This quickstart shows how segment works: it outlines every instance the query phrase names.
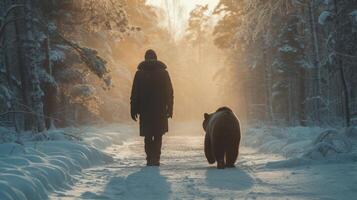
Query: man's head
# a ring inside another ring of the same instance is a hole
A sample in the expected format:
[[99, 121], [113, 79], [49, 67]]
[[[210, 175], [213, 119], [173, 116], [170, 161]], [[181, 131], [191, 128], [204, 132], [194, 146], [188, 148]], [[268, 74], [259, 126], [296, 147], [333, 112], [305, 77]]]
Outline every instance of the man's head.
[[146, 51], [145, 56], [145, 60], [157, 60], [157, 56], [154, 50], [150, 49]]

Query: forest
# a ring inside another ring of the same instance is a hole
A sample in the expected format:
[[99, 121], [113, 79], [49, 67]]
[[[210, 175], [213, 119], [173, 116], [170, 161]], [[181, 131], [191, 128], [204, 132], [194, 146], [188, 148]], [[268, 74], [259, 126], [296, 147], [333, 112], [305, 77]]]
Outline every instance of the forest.
[[224, 18], [215, 26], [216, 44], [222, 48], [228, 48], [232, 54], [229, 59], [233, 67], [225, 70], [231, 70], [235, 82], [231, 82], [230, 90], [240, 96], [244, 93], [245, 99], [241, 99], [237, 105], [243, 104], [247, 110], [241, 112], [248, 114], [247, 118], [277, 124], [287, 125], [320, 126], [349, 126], [355, 122], [356, 114], [356, 37], [356, 1], [351, 0], [343, 1], [333, 1], [304, 0], [300, 1], [260, 1], [247, 1], [250, 3], [243, 3], [239, 1], [221, 1], [222, 8], [216, 11], [225, 13]]
[[[110, 163], [122, 159], [125, 165], [130, 165], [134, 169], [140, 164], [128, 161], [125, 156], [132, 155], [121, 145], [125, 141], [135, 141], [130, 135], [137, 132], [130, 118], [130, 94], [135, 73], [147, 49], [153, 49], [157, 52], [159, 59], [167, 64], [174, 88], [174, 114], [170, 124], [173, 135], [180, 135], [179, 144], [188, 149], [201, 148], [201, 126], [204, 112], [210, 113], [222, 106], [229, 106], [238, 117], [243, 127], [244, 145], [258, 149], [250, 167], [249, 155], [243, 150], [242, 170], [232, 172], [230, 179], [220, 179], [221, 174], [209, 170], [200, 176], [208, 186], [217, 189], [216, 195], [206, 193], [206, 188], [198, 188], [191, 197], [189, 186], [182, 188], [176, 194], [184, 192], [186, 196], [170, 196], [173, 189], [167, 181], [177, 178], [169, 169], [159, 172], [138, 172], [132, 178], [108, 180], [106, 187], [96, 186], [103, 189], [102, 194], [83, 193], [81, 199], [100, 199], [101, 195], [109, 195], [108, 199], [116, 199], [114, 190], [123, 190], [123, 199], [139, 199], [148, 194], [148, 199], [179, 199], [192, 198], [211, 199], [215, 197], [236, 199], [220, 186], [226, 181], [239, 183], [236, 179], [246, 180], [246, 184], [227, 189], [237, 192], [232, 194], [242, 197], [256, 198], [263, 189], [251, 189], [252, 193], [237, 194], [244, 188], [252, 188], [258, 179], [268, 181], [269, 177], [260, 174], [258, 163], [264, 162], [266, 167], [276, 172], [282, 167], [298, 167], [310, 165], [316, 160], [321, 164], [334, 163], [344, 160], [349, 170], [356, 171], [353, 164], [357, 159], [357, 31], [357, 0], [204, 0], [188, 2], [179, 0], [0, 0], [0, 172], [8, 166], [4, 164], [15, 153], [40, 151], [36, 146], [39, 141], [47, 142], [38, 156], [63, 156], [68, 144], [59, 143], [58, 151], [51, 146], [51, 142], [64, 139], [83, 146], [69, 147], [78, 150], [66, 160], [61, 160], [66, 166], [63, 172], [75, 184], [72, 171]], [[57, 192], [56, 188], [67, 188], [59, 184], [36, 194], [28, 189], [21, 188], [21, 194], [3, 185], [2, 180], [12, 184], [10, 175], [0, 179], [0, 199], [39, 199], [56, 198], [66, 193]], [[305, 193], [292, 189], [290, 195], [264, 185], [271, 192], [267, 197], [293, 197], [299, 199], [327, 198], [346, 199], [355, 195], [357, 189], [350, 189], [344, 198], [342, 191], [332, 185], [329, 191]], [[116, 188], [112, 185], [153, 179], [159, 183], [153, 190], [167, 189], [167, 196], [158, 196], [141, 190], [136, 193], [127, 193], [131, 189]], [[334, 164], [325, 171], [331, 172], [338, 177], [357, 176], [357, 174], [339, 175], [341, 167]], [[78, 158], [98, 161], [87, 164], [74, 162]], [[263, 161], [258, 159], [265, 153], [283, 156], [279, 159], [268, 155]], [[110, 157], [116, 150], [125, 152], [123, 157]], [[335, 184], [346, 186], [354, 181], [344, 183], [337, 178]], [[315, 179], [311, 184], [323, 185], [323, 181]], [[304, 171], [305, 178], [316, 171]], [[192, 138], [191, 143], [183, 142], [186, 136]], [[14, 188], [23, 187], [17, 185], [22, 181], [14, 181]], [[246, 174], [244, 166], [254, 171]], [[38, 190], [38, 184], [35, 180], [32, 187]], [[35, 174], [22, 169], [27, 176]], [[293, 168], [290, 174], [301, 173]], [[170, 136], [167, 143], [175, 145]], [[13, 161], [14, 166], [24, 166]], [[173, 156], [176, 151], [168, 148]], [[296, 179], [297, 185], [305, 184]], [[285, 187], [293, 182], [284, 182]], [[31, 163], [36, 161], [26, 157]], [[47, 196], [53, 193], [58, 196]]]
[[[213, 101], [232, 106], [247, 123], [267, 123], [280, 125], [325, 126], [349, 126], [355, 122], [357, 113], [356, 86], [356, 28], [357, 22], [356, 1], [352, 0], [332, 1], [308, 0], [291, 1], [287, 0], [275, 1], [220, 1], [212, 13], [206, 5], [199, 5], [192, 11], [183, 37], [178, 40], [166, 29], [160, 25], [160, 10], [141, 1], [65, 1], [11, 1], [3, 0], [0, 5], [1, 11], [1, 113], [0, 117], [1, 125], [17, 131], [30, 130], [41, 132], [51, 126], [60, 127], [84, 124], [99, 120], [103, 122], [116, 122], [127, 118], [128, 106], [128, 95], [131, 84], [132, 75], [144, 46], [156, 48], [166, 54], [161, 56], [169, 59], [177, 75], [177, 79], [179, 106], [189, 109], [201, 95]], [[215, 90], [208, 94], [204, 88], [213, 82]], [[208, 75], [194, 78], [195, 70], [199, 73], [203, 71]], [[206, 58], [202, 55], [213, 55]]]

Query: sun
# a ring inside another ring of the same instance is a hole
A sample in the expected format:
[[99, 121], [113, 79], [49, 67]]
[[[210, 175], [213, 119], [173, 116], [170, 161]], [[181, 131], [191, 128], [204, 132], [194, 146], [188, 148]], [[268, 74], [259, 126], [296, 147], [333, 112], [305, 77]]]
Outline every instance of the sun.
[[164, 4], [173, 5], [178, 5], [183, 6], [189, 10], [191, 10], [198, 4], [200, 5], [207, 4], [211, 7], [213, 7], [217, 5], [219, 1], [220, 0], [147, 0], [147, 3], [153, 5], [161, 7], [165, 7], [166, 5]]
[[176, 37], [180, 37], [185, 29], [190, 12], [197, 6], [195, 5], [203, 5], [208, 4], [211, 11], [214, 9], [219, 2], [219, 0], [147, 0], [147, 4], [159, 7], [165, 11], [166, 15], [166, 19], [163, 19], [163, 26], [166, 26], [175, 36]]

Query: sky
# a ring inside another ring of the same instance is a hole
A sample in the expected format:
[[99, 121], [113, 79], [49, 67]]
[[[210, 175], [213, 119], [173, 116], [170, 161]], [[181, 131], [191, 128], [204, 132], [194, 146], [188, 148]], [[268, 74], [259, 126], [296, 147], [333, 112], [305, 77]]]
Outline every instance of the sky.
[[163, 21], [163, 26], [164, 26], [168, 27], [171, 32], [177, 37], [181, 36], [186, 26], [187, 20], [189, 16], [190, 11], [194, 9], [196, 5], [203, 5], [208, 4], [211, 11], [214, 9], [217, 4], [218, 4], [219, 0], [147, 0], [147, 3], [151, 5], [159, 7], [164, 10], [165, 10], [167, 18]]

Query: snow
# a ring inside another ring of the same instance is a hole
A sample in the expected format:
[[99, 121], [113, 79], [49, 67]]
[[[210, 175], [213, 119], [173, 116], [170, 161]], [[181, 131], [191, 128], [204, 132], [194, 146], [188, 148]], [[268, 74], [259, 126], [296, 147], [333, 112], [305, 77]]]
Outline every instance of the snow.
[[13, 131], [9, 129], [4, 127], [0, 127], [0, 143], [5, 143], [13, 141], [17, 140], [16, 139], [14, 132], [15, 131]]
[[332, 0], [323, 0], [323, 2], [325, 5], [329, 5], [332, 4]]
[[64, 51], [63, 51], [59, 49], [51, 49], [50, 54], [50, 60], [54, 62], [60, 62], [64, 61], [65, 57], [66, 57]]
[[[326, 140], [322, 136], [327, 129], [321, 128], [291, 127], [284, 128], [272, 127], [249, 128], [244, 133], [244, 144], [241, 148], [237, 169], [216, 170], [215, 166], [208, 165], [203, 153], [203, 132], [199, 122], [176, 124], [171, 126], [171, 132], [164, 137], [163, 146], [162, 164], [161, 168], [145, 167], [145, 156], [142, 138], [134, 136], [127, 141], [118, 145], [113, 145], [105, 150], [113, 156], [114, 161], [108, 165], [84, 170], [79, 182], [69, 191], [65, 193], [55, 193], [50, 197], [54, 199], [175, 199], [352, 199], [357, 192], [353, 186], [357, 178], [345, 179], [349, 177], [357, 177], [356, 166], [354, 162], [347, 159], [343, 155], [349, 154], [339, 154], [342, 160], [335, 160], [325, 157], [317, 160], [302, 156], [309, 150], [304, 147], [313, 147], [315, 142], [334, 140], [332, 136]], [[354, 130], [345, 131], [341, 130], [346, 135], [355, 135]], [[323, 160], [327, 162], [320, 165]], [[270, 142], [271, 147], [266, 144]]]
[[46, 70], [42, 69], [38, 69], [37, 72], [38, 70], [38, 75], [41, 82], [42, 83], [47, 83], [52, 86], [55, 87], [57, 87], [57, 83], [53, 76], [52, 77], [49, 73], [48, 74]]
[[353, 18], [356, 23], [357, 21], [357, 10], [354, 10], [354, 11], [349, 14], [353, 17]]
[[96, 94], [96, 90], [92, 85], [86, 84], [76, 84], [72, 89], [71, 94], [73, 97], [84, 98], [89, 98], [95, 95]]
[[357, 10], [354, 10], [354, 11], [350, 13], [351, 18], [352, 22], [352, 30], [353, 32], [357, 32]]
[[11, 92], [12, 94], [12, 92], [8, 90], [8, 88], [2, 85], [0, 85], [0, 97], [4, 98], [5, 99], [11, 99], [12, 95]]
[[297, 52], [297, 49], [287, 44], [284, 44], [283, 46], [279, 48], [280, 53], [281, 52], [288, 53], [290, 52], [295, 53]]
[[[83, 169], [112, 162], [112, 157], [99, 150], [108, 147], [113, 139], [117, 139], [121, 141], [125, 140], [125, 133], [122, 134], [117, 131], [113, 135], [109, 130], [106, 136], [101, 136], [101, 131], [91, 128], [87, 128], [84, 134], [81, 135], [84, 139], [80, 141], [74, 139], [80, 130], [72, 128], [71, 129], [53, 130], [43, 135], [29, 136], [30, 134], [19, 136], [25, 141], [10, 142], [16, 140], [13, 138], [14, 132], [9, 132], [6, 128], [1, 128], [3, 142], [7, 142], [0, 145], [0, 200], [12, 199], [16, 200], [29, 199], [37, 200], [48, 199], [48, 195], [53, 192], [68, 190], [78, 181], [75, 176], [81, 173]], [[37, 140], [46, 138], [47, 140]]]
[[161, 167], [146, 167], [143, 138], [138, 137], [138, 126], [120, 124], [97, 128], [90, 127], [53, 130], [41, 136], [21, 136], [22, 141], [4, 143], [0, 145], [0, 199], [61, 199], [65, 200], [78, 199], [167, 199], [353, 199], [357, 193], [354, 186], [357, 182], [357, 128], [339, 129], [312, 127], [272, 127], [266, 126], [246, 128], [243, 132], [243, 140], [236, 169], [217, 170], [214, 165], [209, 165], [204, 157], [203, 146], [204, 134], [199, 121], [189, 123], [175, 123], [170, 126], [171, 132], [164, 136]]
[[6, 71], [5, 64], [4, 66], [1, 62], [0, 64], [0, 72], [2, 73], [6, 73]]
[[357, 133], [356, 128], [343, 129], [339, 130], [314, 127], [290, 127], [286, 128], [270, 127], [264, 127], [262, 128], [252, 128], [247, 130], [247, 133], [244, 141], [245, 145], [255, 148], [260, 152], [278, 154], [284, 156], [287, 160], [268, 162], [266, 166], [273, 167], [290, 167], [310, 164], [313, 163], [346, 162], [352, 161], [353, 162], [357, 161], [357, 144], [356, 135]]
[[329, 11], [323, 11], [320, 15], [318, 21], [320, 25], [325, 25], [325, 24], [329, 18], [333, 16], [333, 13]]
[[1, 103], [5, 104], [7, 108], [11, 108], [11, 103], [13, 92], [10, 91], [6, 86], [0, 85], [0, 103]]

